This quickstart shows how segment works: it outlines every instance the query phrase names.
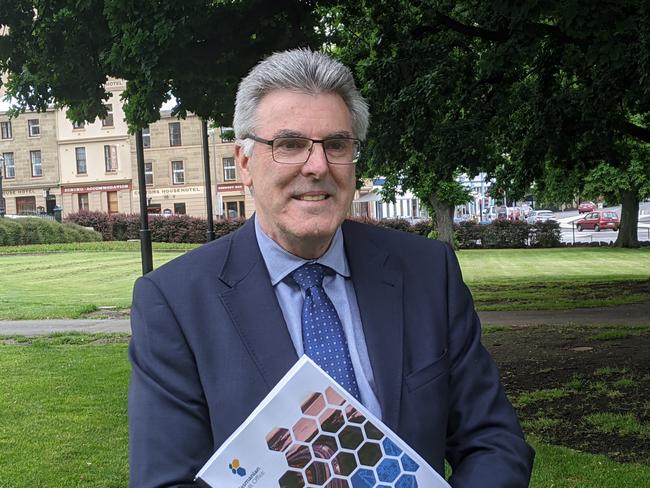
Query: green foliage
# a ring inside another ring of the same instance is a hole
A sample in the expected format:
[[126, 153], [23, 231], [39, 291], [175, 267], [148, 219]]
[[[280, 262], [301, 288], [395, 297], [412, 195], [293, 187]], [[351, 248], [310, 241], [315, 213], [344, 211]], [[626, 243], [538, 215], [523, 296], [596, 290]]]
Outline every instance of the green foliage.
[[[522, 2], [432, 1], [425, 4], [388, 0], [359, 2], [329, 10], [326, 17], [337, 45], [336, 53], [355, 66], [358, 77], [371, 104], [373, 123], [362, 167], [368, 174], [386, 175], [389, 188], [411, 188], [424, 202], [442, 201], [440, 185], [451, 180], [455, 170], [473, 174], [482, 169], [498, 179], [491, 191], [494, 195], [506, 193], [512, 199], [520, 198], [533, 182], [542, 201], [570, 202], [582, 188], [584, 176], [592, 168], [604, 162], [628, 172], [628, 162], [635, 160], [634, 145], [646, 152], [650, 138], [650, 93], [647, 89], [650, 70], [650, 11], [643, 0], [612, 2]], [[635, 157], [644, 162], [646, 176], [648, 156]]]
[[340, 4], [334, 9], [329, 9], [325, 18], [337, 48], [333, 52], [354, 68], [364, 94], [369, 101], [372, 121], [366, 147], [358, 168], [367, 176], [386, 176], [384, 194], [389, 200], [397, 191], [411, 189], [424, 204], [435, 210], [439, 234], [451, 240], [451, 211], [454, 205], [468, 202], [468, 194], [454, 179], [459, 172], [474, 174], [501, 159], [500, 150], [492, 143], [490, 115], [493, 108], [482, 87], [476, 84], [483, 42], [452, 31], [430, 27], [437, 24], [435, 10], [426, 5], [403, 1], [382, 0]]
[[144, 127], [159, 119], [160, 106], [173, 95], [178, 101], [173, 113], [183, 117], [190, 111], [225, 126], [230, 125], [235, 91], [240, 78], [266, 54], [292, 47], [318, 44], [313, 0], [252, 0], [222, 1], [186, 0], [182, 1], [66, 0], [43, 2], [39, 0], [0, 1], [0, 18], [7, 29], [0, 45], [0, 72], [7, 73], [6, 90], [14, 99], [18, 110], [33, 109], [44, 110], [51, 102], [69, 107], [68, 116], [75, 121], [91, 121], [107, 113], [103, 103], [109, 97], [104, 85], [109, 76], [128, 80], [123, 96], [126, 119], [132, 129]]
[[[173, 215], [168, 217], [158, 216], [149, 216], [149, 226], [152, 241], [157, 242], [182, 243], [205, 243], [207, 239], [207, 220], [186, 215]], [[102, 234], [105, 241], [138, 239], [140, 235], [140, 216], [136, 214], [109, 214], [97, 211], [92, 212], [84, 211], [67, 215], [66, 221], [93, 228]], [[217, 238], [232, 232], [241, 226], [245, 221], [241, 219], [224, 219], [214, 222], [214, 230]]]
[[610, 205], [622, 202], [622, 192], [631, 192], [639, 199], [650, 197], [650, 145], [643, 145], [637, 144], [631, 160], [624, 169], [609, 163], [602, 162], [588, 173], [585, 179], [584, 190], [584, 195], [589, 198], [595, 199], [602, 195]]
[[558, 247], [562, 245], [560, 228], [558, 222], [550, 221], [531, 225], [521, 221], [496, 220], [486, 225], [469, 222], [463, 222], [456, 227], [455, 235], [458, 240], [458, 244], [460, 249], [485, 248], [507, 248], [536, 247]]
[[91, 230], [85, 229], [78, 225], [70, 223], [63, 224], [53, 221], [37, 218], [11, 219], [0, 219], [0, 246], [10, 246], [34, 244], [48, 244], [77, 242], [102, 241], [101, 234]]

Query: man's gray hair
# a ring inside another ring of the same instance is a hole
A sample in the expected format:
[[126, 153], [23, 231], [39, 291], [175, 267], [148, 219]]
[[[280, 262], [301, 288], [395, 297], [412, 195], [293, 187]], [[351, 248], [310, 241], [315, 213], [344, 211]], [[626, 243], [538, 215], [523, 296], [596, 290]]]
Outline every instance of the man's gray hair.
[[236, 99], [233, 126], [235, 134], [246, 155], [250, 156], [254, 142], [246, 137], [255, 134], [257, 109], [262, 98], [273, 90], [282, 89], [311, 94], [330, 93], [339, 94], [350, 111], [354, 136], [365, 141], [368, 128], [369, 111], [367, 103], [356, 88], [350, 69], [338, 61], [320, 52], [314, 52], [308, 49], [295, 49], [274, 54], [257, 64], [239, 84]]

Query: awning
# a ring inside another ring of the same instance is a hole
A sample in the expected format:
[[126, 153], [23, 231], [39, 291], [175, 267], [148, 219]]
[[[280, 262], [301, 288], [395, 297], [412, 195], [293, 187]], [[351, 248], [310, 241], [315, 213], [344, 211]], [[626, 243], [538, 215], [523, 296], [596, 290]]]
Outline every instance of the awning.
[[373, 192], [370, 192], [362, 196], [357, 199], [353, 200], [353, 203], [363, 203], [368, 202], [381, 201], [382, 200], [381, 196]]

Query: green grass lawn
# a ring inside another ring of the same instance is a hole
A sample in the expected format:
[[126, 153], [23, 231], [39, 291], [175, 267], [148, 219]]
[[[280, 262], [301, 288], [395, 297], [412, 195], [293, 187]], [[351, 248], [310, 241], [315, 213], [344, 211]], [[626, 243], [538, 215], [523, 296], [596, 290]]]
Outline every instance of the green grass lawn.
[[523, 310], [566, 309], [583, 307], [606, 306], [644, 301], [650, 296], [650, 247], [638, 249], [594, 248], [515, 249], [505, 250], [464, 250], [457, 252], [465, 280], [472, 291], [478, 310]]
[[[602, 248], [554, 249], [475, 250], [458, 252], [465, 279], [473, 293], [479, 310], [552, 309], [618, 304], [646, 300], [650, 292], [650, 248], [634, 250]], [[103, 306], [126, 308], [130, 307], [132, 284], [141, 273], [140, 253], [137, 243], [108, 243], [98, 243], [0, 248], [0, 320], [56, 318], [76, 318]], [[154, 243], [154, 266], [159, 266], [195, 246]]]
[[[141, 274], [140, 251], [136, 250], [80, 251], [65, 251], [40, 254], [0, 254], [0, 319], [8, 320], [58, 318], [74, 318], [103, 306], [126, 308], [130, 306], [133, 283]], [[154, 256], [154, 266], [159, 266], [179, 255], [179, 252], [155, 251]]]
[[129, 367], [126, 355], [126, 338], [117, 336], [92, 336], [70, 335], [38, 339], [31, 344], [25, 342], [0, 346], [0, 418], [0, 487], [83, 487], [122, 488], [127, 486], [128, 475], [127, 448], [126, 401]]
[[[116, 335], [73, 335], [69, 334], [38, 338], [17, 338], [0, 341], [0, 370], [11, 373], [0, 375], [0, 488], [36, 487], [40, 488], [83, 487], [111, 488], [126, 487], [128, 478], [126, 401], [129, 372], [126, 337]], [[532, 488], [610, 488], [647, 486], [650, 476], [650, 466], [616, 463], [603, 456], [592, 455], [542, 443], [533, 438], [531, 442], [537, 451]]]

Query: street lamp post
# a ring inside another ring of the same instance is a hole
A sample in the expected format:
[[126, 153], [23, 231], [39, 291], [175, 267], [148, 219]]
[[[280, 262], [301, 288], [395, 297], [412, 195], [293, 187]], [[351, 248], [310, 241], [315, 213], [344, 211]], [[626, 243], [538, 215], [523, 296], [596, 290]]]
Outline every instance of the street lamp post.
[[215, 238], [213, 214], [214, 214], [212, 199], [211, 177], [210, 172], [210, 166], [209, 147], [207, 121], [202, 119], [202, 144], [204, 168], [204, 179], [206, 196], [207, 216], [208, 229], [207, 232], [207, 241], [213, 241]]
[[3, 191], [3, 185], [2, 187], [5, 166], [5, 162], [4, 157], [0, 155], [0, 218], [4, 218], [6, 211], [5, 207], [5, 203]]

